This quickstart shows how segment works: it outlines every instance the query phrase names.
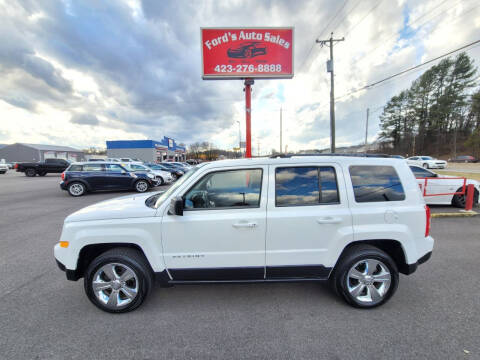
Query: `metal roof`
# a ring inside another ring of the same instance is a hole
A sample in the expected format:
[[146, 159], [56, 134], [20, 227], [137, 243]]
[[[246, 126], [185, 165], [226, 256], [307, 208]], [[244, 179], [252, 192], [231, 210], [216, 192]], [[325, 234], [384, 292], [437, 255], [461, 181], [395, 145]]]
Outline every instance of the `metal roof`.
[[48, 145], [41, 144], [21, 143], [16, 143], [18, 144], [36, 149], [36, 150], [49, 151], [59, 151], [78, 152], [82, 152], [82, 150], [81, 150], [66, 146]]

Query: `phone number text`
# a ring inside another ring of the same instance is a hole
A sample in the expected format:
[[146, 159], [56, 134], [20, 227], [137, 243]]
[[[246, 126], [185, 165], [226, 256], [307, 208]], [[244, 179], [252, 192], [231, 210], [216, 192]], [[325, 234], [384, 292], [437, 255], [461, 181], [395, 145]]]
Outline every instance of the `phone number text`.
[[229, 65], [216, 65], [214, 69], [215, 72], [225, 73], [229, 73], [236, 72], [243, 73], [266, 72], [271, 73], [278, 72], [282, 72], [282, 68], [281, 64], [261, 64], [255, 65], [251, 64], [249, 65], [245, 64], [241, 64], [233, 65], [227, 64]]

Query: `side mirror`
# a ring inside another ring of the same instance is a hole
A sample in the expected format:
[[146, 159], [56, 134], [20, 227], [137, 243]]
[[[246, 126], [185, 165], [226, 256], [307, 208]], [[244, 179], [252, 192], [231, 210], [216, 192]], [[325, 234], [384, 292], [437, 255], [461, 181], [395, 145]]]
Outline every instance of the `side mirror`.
[[169, 210], [168, 214], [173, 215], [183, 216], [183, 212], [184, 208], [183, 203], [183, 199], [180, 197], [176, 197], [172, 199], [171, 200]]

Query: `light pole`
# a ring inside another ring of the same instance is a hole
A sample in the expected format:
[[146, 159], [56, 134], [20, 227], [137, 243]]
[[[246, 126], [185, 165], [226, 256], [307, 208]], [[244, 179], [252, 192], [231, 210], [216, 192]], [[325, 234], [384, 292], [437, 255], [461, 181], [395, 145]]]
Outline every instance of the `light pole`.
[[240, 154], [242, 153], [241, 150], [241, 126], [240, 121], [235, 121], [238, 123], [239, 131], [239, 148]]

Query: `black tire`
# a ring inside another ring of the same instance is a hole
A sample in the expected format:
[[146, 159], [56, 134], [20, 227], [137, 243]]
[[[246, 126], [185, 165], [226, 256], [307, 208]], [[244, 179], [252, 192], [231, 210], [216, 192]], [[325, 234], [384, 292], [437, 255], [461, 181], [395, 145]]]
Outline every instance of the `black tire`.
[[28, 177], [35, 177], [37, 173], [35, 169], [31, 168], [27, 168], [25, 171], [25, 175]]
[[164, 181], [162, 177], [160, 175], [158, 178], [158, 183], [157, 181], [156, 186], [160, 186], [164, 185], [165, 182]]
[[148, 191], [149, 187], [150, 187], [149, 183], [145, 180], [139, 180], [135, 182], [134, 187], [135, 191], [139, 192], [140, 193], [144, 193], [144, 192]]
[[[392, 258], [387, 254], [378, 248], [370, 245], [362, 244], [350, 246], [340, 258], [330, 278], [330, 282], [335, 292], [342, 297], [350, 305], [354, 307], [367, 309], [376, 307], [382, 305], [390, 299], [397, 289], [399, 281], [399, 275], [397, 266]], [[381, 261], [388, 269], [391, 275], [390, 284], [388, 289], [380, 301], [372, 303], [367, 303], [361, 302], [351, 295], [348, 289], [348, 273], [353, 266], [359, 262], [366, 259], [371, 259]]]
[[[87, 296], [92, 303], [102, 310], [112, 313], [123, 313], [131, 311], [140, 306], [148, 295], [153, 285], [154, 274], [147, 260], [141, 252], [135, 249], [119, 247], [109, 250], [96, 257], [89, 265], [84, 275], [84, 287]], [[136, 293], [135, 298], [125, 305], [114, 308], [109, 307], [97, 297], [93, 289], [93, 285], [94, 277], [98, 270], [104, 266], [111, 263], [123, 265], [131, 269], [138, 280], [138, 289]]]
[[79, 182], [73, 182], [68, 185], [67, 190], [70, 196], [77, 197], [82, 196], [87, 192], [87, 188], [86, 187], [83, 183]]
[[46, 172], [39, 172], [38, 175], [43, 177], [44, 176], [48, 173]]
[[423, 168], [428, 169], [429, 169], [429, 167], [428, 163], [424, 163], [423, 166]]
[[[464, 195], [458, 195], [458, 194], [453, 196], [452, 201], [452, 205], [458, 208], [465, 208], [466, 202], [466, 196]], [[477, 189], [475, 189], [473, 201], [473, 205], [474, 207], [478, 205], [479, 195], [479, 193]], [[456, 190], [456, 192], [460, 192], [462, 191], [462, 187]], [[466, 191], [468, 195], [468, 187]]]
[[0, 171], [0, 174], [6, 174], [6, 171]]

